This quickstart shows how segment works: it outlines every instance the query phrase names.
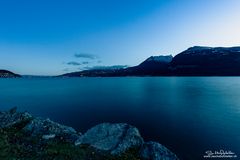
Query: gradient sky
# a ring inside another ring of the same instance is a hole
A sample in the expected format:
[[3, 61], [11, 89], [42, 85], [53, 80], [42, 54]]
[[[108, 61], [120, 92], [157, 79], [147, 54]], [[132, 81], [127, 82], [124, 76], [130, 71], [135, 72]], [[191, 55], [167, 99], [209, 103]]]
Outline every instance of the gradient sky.
[[0, 0], [0, 68], [10, 70], [22, 74], [45, 75], [56, 75], [68, 72], [76, 71], [97, 66], [126, 65], [131, 66], [136, 65], [151, 55], [166, 55], [170, 54], [174, 55], [194, 45], [213, 46], [240, 46], [240, 1], [238, 0]]

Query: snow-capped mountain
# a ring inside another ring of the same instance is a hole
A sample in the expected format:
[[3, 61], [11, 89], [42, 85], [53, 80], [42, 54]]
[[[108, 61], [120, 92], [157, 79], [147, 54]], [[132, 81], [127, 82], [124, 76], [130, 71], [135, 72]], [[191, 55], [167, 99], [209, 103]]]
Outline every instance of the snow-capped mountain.
[[170, 63], [172, 61], [173, 57], [172, 55], [169, 55], [165, 56], [153, 56], [149, 57], [146, 61], [149, 61], [147, 62], [152, 61], [161, 62]]
[[67, 74], [67, 76], [128, 76], [240, 76], [240, 47], [228, 47], [230, 48], [222, 47], [208, 47], [196, 46], [187, 49], [174, 57], [170, 55], [166, 56], [152, 56], [148, 58], [140, 64], [136, 66], [112, 71], [91, 71], [91, 70], [79, 72], [71, 73]]

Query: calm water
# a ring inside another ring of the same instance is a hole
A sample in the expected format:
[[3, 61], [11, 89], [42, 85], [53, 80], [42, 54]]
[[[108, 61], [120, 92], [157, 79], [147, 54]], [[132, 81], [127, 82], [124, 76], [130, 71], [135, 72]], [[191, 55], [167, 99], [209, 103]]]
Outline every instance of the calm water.
[[122, 122], [131, 124], [138, 127], [143, 137], [147, 140], [154, 140], [163, 144], [173, 151], [182, 159], [190, 160], [203, 159], [204, 152], [207, 150], [218, 150], [222, 149], [229, 150], [240, 156], [240, 78], [236, 77], [197, 77], [193, 78], [187, 77], [154, 77], [142, 78], [127, 77], [123, 78], [88, 78], [50, 79], [46, 78], [38, 79], [0, 79], [0, 110], [5, 110], [17, 105], [20, 110], [26, 110], [37, 116], [46, 117], [56, 121], [73, 127], [82, 132], [94, 125], [104, 122]]

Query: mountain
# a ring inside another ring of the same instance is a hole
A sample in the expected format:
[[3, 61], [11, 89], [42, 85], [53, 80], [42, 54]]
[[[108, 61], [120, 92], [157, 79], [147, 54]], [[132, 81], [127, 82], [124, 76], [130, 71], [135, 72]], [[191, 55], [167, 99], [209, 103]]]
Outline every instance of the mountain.
[[108, 77], [127, 76], [138, 76], [153, 75], [166, 74], [166, 71], [169, 66], [169, 64], [173, 58], [172, 55], [168, 55], [170, 56], [152, 56], [147, 59], [143, 62], [137, 66], [124, 68], [113, 68], [111, 67], [103, 69], [102, 68], [96, 69], [84, 70], [84, 71], [68, 73], [60, 76], [63, 77]]
[[5, 70], [0, 70], [0, 78], [12, 78], [21, 77], [21, 76], [12, 72]]
[[131, 71], [136, 75], [156, 75], [167, 74], [169, 65], [173, 58], [172, 54], [167, 56], [152, 56], [150, 57], [140, 64], [138, 66], [134, 67], [135, 71]]
[[240, 76], [240, 47], [228, 47], [230, 48], [222, 47], [211, 47], [195, 46], [189, 48], [173, 57], [171, 55], [165, 56], [152, 56], [147, 59], [143, 62], [137, 66], [120, 69], [98, 70], [88, 70], [66, 74], [61, 76], [71, 77], [88, 76], [96, 77], [95, 76], [103, 77], [106, 76]]
[[179, 54], [174, 57], [170, 64], [170, 74], [175, 75], [187, 75], [192, 76], [190, 75], [217, 76], [239, 76], [240, 74], [240, 47], [232, 47], [228, 48], [220, 47], [212, 48], [214, 47], [204, 47], [196, 46], [188, 49]]

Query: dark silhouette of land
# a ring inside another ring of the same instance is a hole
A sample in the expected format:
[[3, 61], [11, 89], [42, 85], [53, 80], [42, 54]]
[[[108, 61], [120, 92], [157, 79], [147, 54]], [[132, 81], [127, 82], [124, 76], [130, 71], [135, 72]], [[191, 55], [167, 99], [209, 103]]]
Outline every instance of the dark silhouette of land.
[[86, 70], [78, 72], [68, 73], [60, 76], [69, 77], [100, 77], [137, 76], [240, 76], [240, 47], [232, 47], [228, 48], [220, 47], [212, 48], [214, 47], [206, 47], [196, 46], [188, 49], [178, 54], [174, 57], [170, 56], [154, 56], [150, 57], [143, 62], [137, 66], [119, 69], [104, 69]]

